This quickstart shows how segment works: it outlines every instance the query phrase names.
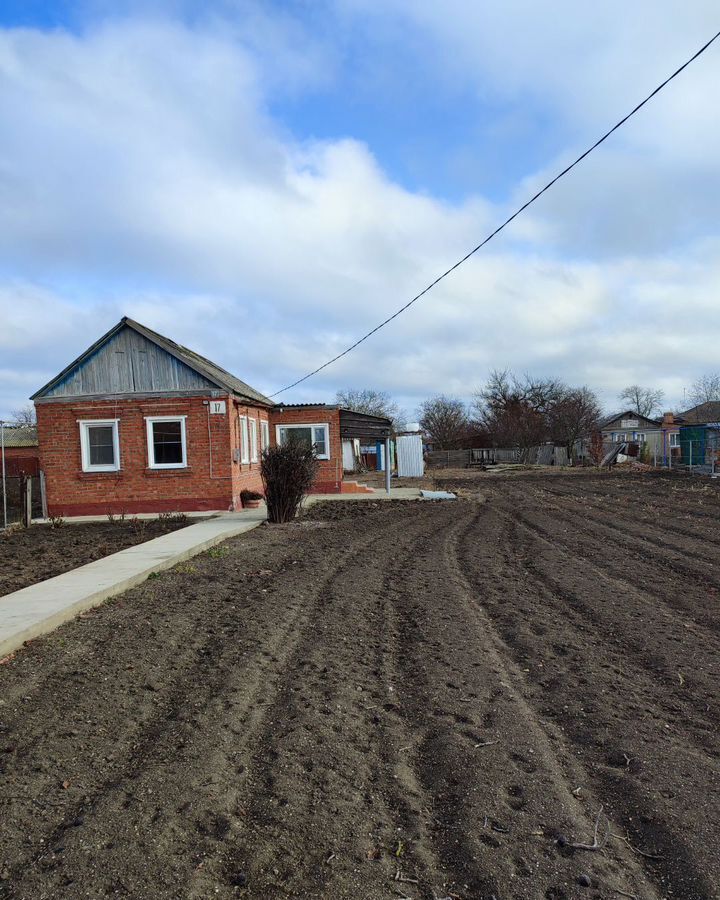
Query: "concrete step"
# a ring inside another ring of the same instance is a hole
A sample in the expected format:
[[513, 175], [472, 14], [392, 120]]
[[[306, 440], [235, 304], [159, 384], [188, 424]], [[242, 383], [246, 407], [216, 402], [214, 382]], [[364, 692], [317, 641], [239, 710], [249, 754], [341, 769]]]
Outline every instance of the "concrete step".
[[355, 481], [343, 481], [341, 485], [341, 493], [346, 494], [372, 494], [376, 493], [375, 489]]

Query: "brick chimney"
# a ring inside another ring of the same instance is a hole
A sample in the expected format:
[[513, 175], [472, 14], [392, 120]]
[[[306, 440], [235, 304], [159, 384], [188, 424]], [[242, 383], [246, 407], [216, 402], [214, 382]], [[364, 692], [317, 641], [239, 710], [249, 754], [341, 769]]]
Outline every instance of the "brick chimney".
[[663, 416], [662, 425], [667, 427], [668, 426], [674, 426], [674, 414], [671, 412], [665, 412]]

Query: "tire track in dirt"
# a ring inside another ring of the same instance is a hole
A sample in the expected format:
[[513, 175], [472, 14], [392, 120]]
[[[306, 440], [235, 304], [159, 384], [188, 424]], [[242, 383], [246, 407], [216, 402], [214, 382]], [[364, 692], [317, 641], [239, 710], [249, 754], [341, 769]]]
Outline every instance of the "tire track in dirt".
[[[390, 750], [379, 741], [373, 719], [388, 705], [377, 685], [383, 674], [377, 667], [378, 635], [386, 633], [379, 613], [373, 614], [372, 597], [382, 597], [383, 562], [390, 545], [393, 559], [401, 549], [392, 538], [398, 527], [394, 521], [386, 527], [375, 523], [373, 537], [352, 549], [330, 577], [319, 586], [315, 607], [285, 664], [273, 699], [253, 732], [254, 750], [248, 754], [244, 785], [225, 812], [238, 823], [232, 850], [206, 862], [202, 876], [195, 878], [188, 896], [203, 897], [215, 886], [246, 881], [251, 895], [360, 896], [374, 884], [379, 891], [389, 882], [387, 851], [406, 819], [398, 799], [379, 776]], [[421, 516], [404, 529], [401, 542], [412, 541], [425, 526]], [[366, 605], [358, 607], [356, 586], [360, 576], [365, 582]], [[376, 850], [384, 860], [368, 864], [367, 853]], [[332, 814], [332, 828], [328, 822], [328, 805]], [[367, 558], [376, 560], [369, 572]], [[338, 763], [347, 756], [349, 764]]]
[[[498, 575], [495, 544], [490, 558], [483, 553], [483, 538], [489, 529], [496, 536], [502, 535], [503, 567], [513, 558], [507, 531], [491, 529], [496, 512], [487, 506], [467, 531], [458, 529], [449, 535], [444, 548], [448, 571], [462, 602], [462, 619], [474, 623], [476, 632], [482, 636], [483, 655], [489, 668], [484, 678], [493, 680], [501, 689], [491, 718], [502, 738], [501, 746], [514, 749], [498, 753], [492, 780], [496, 785], [513, 781], [508, 772], [514, 772], [518, 785], [510, 784], [506, 789], [512, 797], [520, 787], [524, 804], [514, 811], [527, 833], [541, 831], [544, 851], [532, 860], [535, 879], [542, 871], [546, 881], [530, 883], [521, 893], [515, 881], [512, 897], [574, 897], [573, 884], [581, 872], [588, 872], [602, 892], [632, 891], [632, 885], [643, 884], [643, 896], [649, 898], [658, 896], [649, 885], [641, 866], [622, 846], [608, 846], [604, 857], [594, 855], [581, 858], [571, 852], [565, 855], [555, 841], [558, 834], [571, 835], [591, 834], [599, 802], [585, 789], [582, 801], [571, 792], [580, 784], [587, 784], [589, 780], [567, 743], [564, 734], [530, 702], [524, 690], [525, 673], [495, 628], [492, 620], [485, 611], [485, 602], [494, 579]], [[480, 561], [485, 577], [477, 584], [467, 569], [464, 550], [471, 539], [476, 564]], [[506, 581], [503, 588], [507, 600], [512, 600], [513, 591]], [[513, 885], [513, 872], [506, 872], [506, 885]]]
[[[633, 586], [601, 579], [603, 554], [633, 566], [634, 551], [603, 544], [599, 531], [554, 543], [539, 532], [564, 523], [562, 507], [541, 515], [542, 494], [523, 480], [482, 482], [484, 502], [329, 504], [288, 528], [265, 528], [152, 582], [29, 648], [1, 670], [0, 737], [0, 817], [0, 876], [3, 900], [116, 896], [188, 900], [296, 897], [371, 900], [402, 895], [418, 900], [454, 895], [465, 900], [561, 900], [612, 896], [615, 888], [646, 899], [710, 900], [720, 877], [712, 851], [718, 790], [712, 733], [702, 754], [695, 732], [713, 717], [702, 703], [707, 679], [688, 677], [684, 691], [653, 675], [651, 654], [658, 654], [658, 673], [686, 665], [688, 645], [661, 637], [676, 612], [663, 606], [654, 617]], [[632, 846], [663, 857], [649, 860], [612, 837], [603, 854], [574, 852], [556, 839], [588, 840], [600, 802]], [[710, 660], [716, 637], [696, 628], [697, 653]], [[607, 583], [625, 591], [626, 613], [618, 596], [605, 601]], [[684, 577], [666, 574], [668, 599]], [[581, 873], [593, 876], [591, 890], [576, 884]]]
[[[581, 752], [599, 796], [610, 803], [637, 846], [652, 846], [664, 858], [647, 862], [659, 890], [671, 889], [683, 897], [706, 898], [714, 895], [705, 875], [709, 861], [703, 840], [688, 842], [689, 827], [679, 824], [697, 817], [694, 807], [677, 803], [684, 786], [689, 797], [702, 796], [714, 780], [713, 767], [706, 755], [692, 752], [681, 729], [666, 735], [661, 740], [672, 748], [661, 752], [646, 749], [658, 743], [657, 725], [641, 711], [655, 706], [651, 682], [644, 690], [644, 697], [635, 700], [639, 673], [633, 670], [638, 661], [630, 656], [625, 662], [623, 676], [632, 686], [631, 694], [640, 717], [630, 735], [622, 730], [632, 707], [624, 697], [622, 720], [618, 722], [601, 685], [612, 684], [614, 667], [606, 639], [596, 635], [597, 626], [610, 611], [600, 602], [595, 619], [584, 625], [581, 617], [566, 614], [564, 623], [554, 612], [554, 596], [574, 597], [560, 586], [576, 577], [577, 556], [558, 550], [548, 554], [553, 542], [530, 531], [533, 543], [525, 547], [513, 529], [522, 517], [517, 511], [523, 500], [505, 487], [497, 493], [499, 515], [507, 518], [511, 541], [516, 550], [510, 570], [500, 574], [505, 584], [519, 583], [518, 599], [526, 595], [530, 604], [490, 603], [489, 611], [512, 641], [508, 648], [520, 665], [532, 666], [526, 683], [531, 701], [556, 721]], [[556, 634], [556, 649], [569, 648], [566, 658], [548, 658], [547, 635]], [[656, 790], [653, 769], [662, 774], [663, 792]], [[587, 579], [587, 591], [597, 593], [591, 578]], [[663, 753], [671, 753], [673, 762], [669, 767]], [[598, 657], [602, 662], [600, 671], [591, 661]], [[709, 749], [718, 757], [717, 740]]]
[[[252, 785], [239, 801], [247, 813], [248, 827], [244, 829], [228, 870], [247, 872], [252, 895], [271, 896], [299, 893], [308, 897], [381, 896], [389, 894], [396, 868], [409, 862], [404, 853], [393, 858], [393, 848], [411, 846], [416, 827], [417, 805], [398, 791], [391, 769], [406, 738], [390, 725], [396, 697], [392, 674], [385, 664], [392, 635], [385, 614], [388, 556], [396, 566], [414, 553], [414, 545], [428, 524], [422, 513], [409, 517], [399, 534], [396, 521], [387, 529], [377, 527], [371, 543], [355, 553], [324, 588], [315, 619], [295, 649], [264, 730], [259, 733], [249, 769]], [[423, 856], [422, 880], [432, 880], [437, 864], [431, 852]]]
[[[56, 883], [52, 870], [58, 868], [59, 888], [66, 897], [73, 888], [65, 873], [72, 868], [75, 844], [85, 842], [93, 829], [93, 819], [102, 821], [104, 830], [123, 832], [130, 820], [143, 836], [138, 842], [140, 859], [162, 841], [163, 824], [155, 806], [144, 803], [144, 796], [193, 795], [197, 762], [209, 763], [206, 728], [228, 717], [227, 703], [236, 706], [242, 694], [245, 709], [261, 710], [268, 702], [264, 696], [273, 677], [283, 665], [283, 653], [292, 651], [291, 635], [297, 628], [298, 620], [311, 614], [311, 604], [297, 603], [286, 622], [274, 621], [263, 642], [252, 648], [249, 642], [234, 648], [222, 623], [226, 617], [231, 625], [235, 616], [216, 615], [206, 626], [205, 636], [218, 632], [208, 640], [193, 643], [182, 663], [172, 688], [157, 698], [151, 715], [138, 724], [136, 736], [123, 739], [130, 749], [126, 757], [115, 762], [106, 778], [96, 777], [94, 785], [83, 785], [84, 796], [76, 803], [65, 804], [64, 817], [40, 838], [41, 849], [28, 859], [23, 857], [9, 872], [11, 877], [0, 883], [0, 891], [12, 888], [11, 896], [36, 897], [33, 875], [45, 886]], [[186, 800], [180, 809], [194, 833], [187, 845], [199, 845], [182, 853], [203, 862], [206, 844], [211, 847], [225, 827], [224, 820], [213, 811], [203, 814], [207, 821], [199, 823], [199, 835], [193, 817], [196, 812]], [[102, 848], [109, 870], [122, 871], [126, 867], [122, 857], [115, 858], [113, 842]], [[230, 699], [219, 699], [227, 693], [234, 667], [243, 666], [242, 683]], [[169, 872], [165, 886], [169, 896], [186, 896], [185, 887], [178, 891], [177, 873]], [[167, 830], [174, 832], [170, 845], [183, 844], [183, 831], [174, 820]], [[47, 849], [61, 842], [63, 852], [48, 859]], [[125, 891], [125, 882], [133, 880], [130, 871], [112, 888]], [[325, 583], [336, 577], [332, 566], [325, 575]], [[243, 709], [234, 709], [234, 713], [242, 723]], [[363, 553], [363, 544], [347, 553]], [[84, 826], [79, 831], [74, 824], [81, 818]], [[172, 858], [166, 845], [159, 852]], [[20, 882], [29, 882], [26, 895]], [[157, 884], [155, 897], [164, 895]]]
[[[710, 538], [702, 538], [690, 531], [681, 531], [669, 523], [661, 523], [635, 515], [629, 516], [625, 519], [607, 515], [604, 507], [589, 504], [575, 494], [569, 494], [554, 490], [535, 488], [534, 493], [574, 501], [575, 505], [582, 503], [584, 509], [563, 506], [577, 516], [586, 516], [588, 508], [593, 511], [592, 522], [616, 532], [619, 525], [627, 523], [629, 532], [628, 537], [636, 542], [639, 549], [644, 549], [644, 544], [650, 544], [658, 549], [683, 557], [687, 557], [713, 569], [717, 566], [718, 552], [720, 541]], [[643, 529], [639, 534], [641, 525]]]
[[[623, 582], [604, 573], [601, 567], [576, 554], [573, 572], [562, 573], [562, 555], [557, 546], [566, 547], [520, 513], [507, 513], [512, 523], [514, 539], [526, 570], [532, 573], [549, 607], [556, 607], [559, 599], [561, 615], [583, 634], [596, 653], [605, 657], [613, 673], [621, 677], [627, 677], [627, 660], [642, 671], [641, 686], [638, 671], [633, 671], [634, 683], [643, 696], [661, 707], [673, 727], [682, 727], [695, 738], [698, 751], [715, 755], [715, 725], [712, 711], [693, 710], [692, 717], [685, 714], [683, 706], [689, 691], [699, 692], [710, 700], [714, 683], [713, 672], [707, 670], [706, 657], [717, 649], [717, 640], [705, 641], [704, 659], [699, 666], [694, 659], [696, 631], [678, 631], [672, 609], [656, 610], [652, 603], [656, 598], [635, 590], [622, 592]], [[628, 620], [625, 610], [628, 599], [668, 627], [664, 639], [636, 630], [635, 616]], [[583, 587], [590, 577], [620, 589], [620, 593], [606, 592], [600, 613], [596, 599], [585, 599]], [[522, 531], [536, 544], [542, 544], [542, 553], [525, 546]], [[662, 679], [663, 694], [658, 697], [658, 683]], [[682, 656], [682, 666], [678, 668], [678, 651]]]
[[[701, 569], [683, 565], [679, 551], [672, 551], [672, 558], [657, 554], [651, 546], [649, 552], [644, 539], [626, 538], [616, 532], [626, 524], [619, 520], [612, 526], [597, 521], [582, 513], [566, 507], [556, 509], [547, 506], [539, 508], [524, 503], [524, 522], [552, 543], [564, 547], [568, 552], [592, 565], [592, 557], [602, 556], [602, 566], [595, 564], [598, 572], [602, 572], [605, 578], [630, 586], [640, 595], [644, 593], [652, 596], [697, 626], [720, 633], [720, 620], [711, 612], [707, 601], [709, 593], [714, 600], [720, 592], [720, 580], [708, 578]], [[658, 574], [658, 567], [673, 575], [685, 578], [680, 591], [677, 583], [665, 581]], [[577, 524], [568, 538], [568, 520]]]

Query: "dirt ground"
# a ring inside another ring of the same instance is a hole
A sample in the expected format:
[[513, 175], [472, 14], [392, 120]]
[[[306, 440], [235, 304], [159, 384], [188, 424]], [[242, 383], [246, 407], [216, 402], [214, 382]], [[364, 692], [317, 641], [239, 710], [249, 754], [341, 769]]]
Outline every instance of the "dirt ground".
[[629, 475], [519, 473], [511, 477], [443, 472], [437, 485], [460, 490], [458, 502], [361, 502], [325, 504], [290, 526], [263, 526], [170, 571], [30, 645], [0, 669], [0, 897], [6, 900], [97, 898], [432, 898], [706, 900], [720, 896], [720, 733], [718, 726], [720, 491], [708, 481]]
[[67, 523], [56, 529], [48, 525], [34, 525], [27, 529], [0, 532], [0, 596], [63, 573], [79, 566], [185, 526], [190, 520], [135, 520], [127, 519], [105, 522]]

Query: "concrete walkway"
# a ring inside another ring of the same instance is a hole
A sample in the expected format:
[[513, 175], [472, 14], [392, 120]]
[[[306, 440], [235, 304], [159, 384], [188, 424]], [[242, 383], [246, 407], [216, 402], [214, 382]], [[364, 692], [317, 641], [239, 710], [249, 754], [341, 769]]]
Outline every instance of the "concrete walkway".
[[167, 569], [227, 539], [257, 527], [266, 519], [266, 510], [263, 506], [259, 509], [231, 513], [205, 520], [113, 554], [47, 580], [0, 597], [0, 659], [15, 651], [26, 641], [47, 633], [81, 612], [129, 589], [142, 582], [152, 573]]
[[[82, 612], [141, 583], [152, 573], [165, 570], [223, 541], [254, 528], [267, 519], [264, 504], [258, 509], [217, 515], [171, 533], [121, 551], [34, 585], [0, 597], [0, 659], [15, 651], [25, 642], [47, 633]], [[371, 500], [420, 500], [420, 490], [413, 488], [393, 488], [390, 495], [381, 490], [371, 494], [320, 494], [307, 496], [304, 507], [325, 501], [361, 502]], [[79, 517], [76, 521], [104, 520], [108, 517]]]

